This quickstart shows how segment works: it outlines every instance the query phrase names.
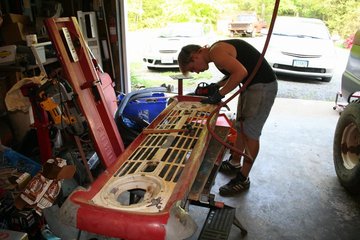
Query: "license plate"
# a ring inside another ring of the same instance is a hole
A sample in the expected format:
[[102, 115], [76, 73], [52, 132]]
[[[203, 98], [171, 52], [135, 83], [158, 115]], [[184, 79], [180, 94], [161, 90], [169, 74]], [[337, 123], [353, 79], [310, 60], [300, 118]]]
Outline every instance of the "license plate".
[[161, 63], [168, 64], [174, 63], [173, 62], [173, 58], [171, 57], [162, 57], [161, 59]]
[[308, 67], [308, 61], [304, 60], [293, 60], [293, 66], [296, 67]]

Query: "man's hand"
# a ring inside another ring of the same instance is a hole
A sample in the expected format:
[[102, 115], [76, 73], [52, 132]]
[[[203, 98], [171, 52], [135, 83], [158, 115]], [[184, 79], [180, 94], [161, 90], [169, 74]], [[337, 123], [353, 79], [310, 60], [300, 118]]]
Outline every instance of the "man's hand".
[[200, 101], [201, 103], [208, 104], [216, 104], [222, 101], [220, 100], [225, 97], [223, 96], [219, 93], [219, 89], [217, 89], [212, 95], [207, 98]]

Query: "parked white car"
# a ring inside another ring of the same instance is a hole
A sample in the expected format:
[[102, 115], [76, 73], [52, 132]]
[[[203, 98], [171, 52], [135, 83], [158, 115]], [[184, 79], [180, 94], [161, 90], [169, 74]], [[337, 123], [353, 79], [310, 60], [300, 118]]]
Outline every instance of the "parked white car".
[[336, 56], [335, 47], [325, 23], [319, 19], [295, 17], [289, 17], [279, 16], [276, 20], [268, 49], [265, 57], [272, 67], [276, 74], [294, 75], [309, 78], [318, 78], [326, 82], [331, 81], [334, 72]]
[[148, 69], [167, 68], [178, 68], [178, 64], [177, 59], [179, 53], [182, 47], [189, 44], [197, 44], [202, 46], [208, 44], [212, 44], [212, 35], [206, 32], [203, 23], [193, 23], [187, 22], [185, 23], [174, 23], [170, 24], [165, 28], [161, 30], [159, 35], [154, 39], [149, 39], [150, 44], [145, 50], [143, 60], [148, 68]]

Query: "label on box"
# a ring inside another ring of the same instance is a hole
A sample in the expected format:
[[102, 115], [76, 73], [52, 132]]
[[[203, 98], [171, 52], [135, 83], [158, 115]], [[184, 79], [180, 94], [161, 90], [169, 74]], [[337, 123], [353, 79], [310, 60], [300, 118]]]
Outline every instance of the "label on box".
[[15, 62], [16, 52], [16, 45], [10, 45], [6, 46], [0, 47], [0, 64], [10, 64]]

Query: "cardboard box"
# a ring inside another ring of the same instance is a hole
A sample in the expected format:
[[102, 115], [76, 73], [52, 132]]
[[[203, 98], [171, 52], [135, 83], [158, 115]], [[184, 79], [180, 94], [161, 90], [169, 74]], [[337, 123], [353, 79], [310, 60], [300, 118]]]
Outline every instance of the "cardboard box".
[[29, 17], [24, 15], [14, 14], [10, 13], [4, 16], [3, 25], [1, 28], [1, 32], [3, 40], [6, 44], [15, 44], [22, 43], [26, 41], [26, 36], [27, 34], [31, 34], [35, 32], [34, 28], [31, 26], [31, 22]]
[[55, 159], [49, 159], [43, 166], [43, 171], [37, 174], [33, 177], [19, 196], [15, 201], [15, 206], [21, 210], [29, 207], [33, 208], [38, 215], [42, 216], [42, 210], [53, 205], [59, 194], [61, 189], [61, 179], [68, 179], [72, 178], [77, 168], [73, 165], [66, 165], [66, 160], [59, 158]]

